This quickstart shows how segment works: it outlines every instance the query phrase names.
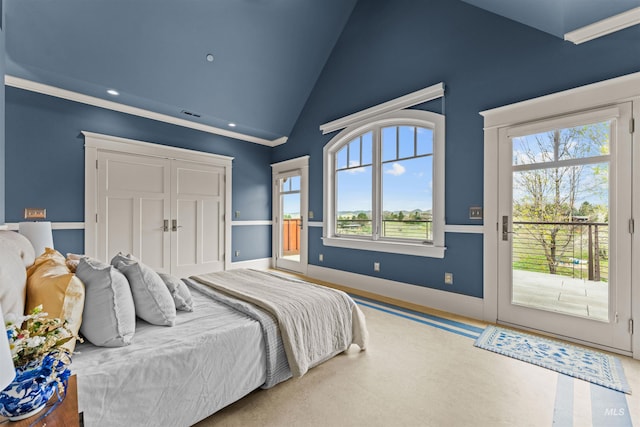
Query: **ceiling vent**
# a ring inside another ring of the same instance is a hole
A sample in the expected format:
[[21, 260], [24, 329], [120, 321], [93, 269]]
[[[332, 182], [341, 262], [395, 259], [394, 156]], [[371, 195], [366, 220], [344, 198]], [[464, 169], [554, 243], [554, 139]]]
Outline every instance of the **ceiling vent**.
[[183, 110], [180, 112], [186, 115], [198, 118], [202, 117], [201, 116], [201, 115], [196, 113], [185, 110]]

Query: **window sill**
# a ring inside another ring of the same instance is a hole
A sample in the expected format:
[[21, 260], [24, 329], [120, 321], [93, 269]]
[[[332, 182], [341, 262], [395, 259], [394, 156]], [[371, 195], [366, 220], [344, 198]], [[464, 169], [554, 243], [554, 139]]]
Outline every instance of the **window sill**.
[[380, 252], [410, 255], [437, 258], [444, 258], [446, 247], [422, 244], [418, 244], [382, 241], [374, 241], [358, 239], [353, 239], [341, 237], [322, 237], [323, 243], [326, 246], [347, 248]]

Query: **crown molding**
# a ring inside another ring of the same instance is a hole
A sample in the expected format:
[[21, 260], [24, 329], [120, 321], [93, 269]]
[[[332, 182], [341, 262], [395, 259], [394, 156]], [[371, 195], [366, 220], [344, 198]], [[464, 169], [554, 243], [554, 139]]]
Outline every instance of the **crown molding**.
[[621, 30], [635, 25], [640, 24], [640, 6], [627, 11], [602, 20], [567, 33], [564, 36], [564, 40], [572, 42], [577, 45]]
[[366, 109], [321, 125], [320, 130], [325, 134], [346, 128], [351, 125], [382, 114], [390, 112], [397, 111], [445, 96], [444, 95], [444, 84], [442, 82], [417, 91]]
[[556, 116], [562, 115], [567, 111], [583, 111], [586, 105], [598, 105], [605, 106], [609, 104], [631, 100], [640, 96], [640, 71], [630, 74], [569, 89], [559, 92], [479, 112], [484, 118], [484, 126], [485, 130], [492, 128], [518, 125], [536, 120], [546, 119]]
[[179, 118], [112, 101], [99, 98], [41, 83], [9, 75], [5, 75], [5, 85], [29, 91], [43, 94], [73, 101], [128, 114], [205, 132], [244, 141], [272, 147], [286, 143], [288, 138], [286, 136], [273, 140], [269, 140], [257, 137]]

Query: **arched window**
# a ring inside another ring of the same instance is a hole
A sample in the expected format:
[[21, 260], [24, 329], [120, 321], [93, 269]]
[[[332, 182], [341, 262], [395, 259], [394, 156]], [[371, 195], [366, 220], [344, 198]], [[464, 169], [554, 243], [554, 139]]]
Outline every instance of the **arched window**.
[[444, 180], [445, 119], [443, 115], [420, 110], [402, 110], [373, 118], [346, 128], [333, 138], [324, 148], [324, 231], [323, 240], [326, 245], [442, 258], [444, 254]]

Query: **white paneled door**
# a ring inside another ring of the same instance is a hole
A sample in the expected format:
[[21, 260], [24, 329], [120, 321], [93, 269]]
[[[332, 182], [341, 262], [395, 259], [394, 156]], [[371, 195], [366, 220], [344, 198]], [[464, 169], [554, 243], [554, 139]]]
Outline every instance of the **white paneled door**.
[[[165, 147], [156, 147], [151, 144], [86, 133], [90, 146], [86, 155], [87, 221], [85, 240], [87, 254], [108, 262], [116, 253], [132, 254], [157, 272], [167, 272], [179, 278], [227, 269], [226, 255], [230, 246], [230, 229], [226, 220], [230, 203], [230, 183], [227, 178], [231, 169], [231, 158]], [[151, 155], [163, 151], [171, 155], [184, 155], [185, 159]]]
[[224, 233], [225, 171], [223, 167], [204, 165], [190, 162], [178, 161], [172, 161], [172, 178], [171, 198], [172, 202], [171, 229], [172, 249], [171, 256], [172, 274], [180, 277], [222, 270], [224, 269]]
[[166, 222], [171, 216], [171, 161], [164, 159], [136, 155], [107, 152], [100, 152], [98, 158], [98, 215], [97, 219], [98, 233], [97, 258], [107, 262], [117, 253], [132, 254], [156, 270], [169, 273], [171, 269], [171, 237]]

